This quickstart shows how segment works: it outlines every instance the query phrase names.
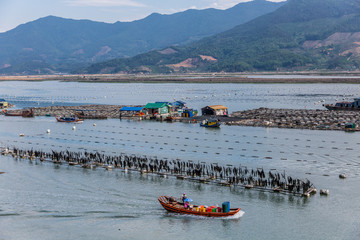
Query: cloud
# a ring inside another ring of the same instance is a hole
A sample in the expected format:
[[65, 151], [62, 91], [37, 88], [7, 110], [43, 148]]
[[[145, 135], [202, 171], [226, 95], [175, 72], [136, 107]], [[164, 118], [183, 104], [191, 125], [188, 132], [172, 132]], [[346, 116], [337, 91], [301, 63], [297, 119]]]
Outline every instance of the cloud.
[[241, 2], [246, 2], [251, 0], [216, 0], [214, 1], [212, 0], [210, 4], [206, 7], [208, 8], [225, 9], [227, 9], [232, 7], [237, 4]]
[[[227, 9], [230, 8], [238, 4], [239, 3], [244, 2], [248, 2], [253, 0], [208, 0], [211, 3], [205, 8]], [[269, 1], [276, 2], [281, 2], [286, 0], [267, 0]]]
[[101, 7], [145, 7], [146, 5], [136, 2], [132, 0], [65, 0], [66, 1], [64, 2], [70, 6], [82, 6]]

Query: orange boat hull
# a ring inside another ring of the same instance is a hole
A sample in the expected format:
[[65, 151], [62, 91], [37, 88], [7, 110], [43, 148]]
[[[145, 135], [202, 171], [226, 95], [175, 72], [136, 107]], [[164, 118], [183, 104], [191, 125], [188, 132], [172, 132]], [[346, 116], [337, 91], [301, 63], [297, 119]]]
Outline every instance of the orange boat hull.
[[212, 217], [225, 217], [232, 216], [239, 212], [242, 208], [233, 208], [229, 210], [231, 211], [227, 213], [221, 212], [203, 212], [197, 211], [193, 209], [186, 209], [181, 205], [177, 203], [170, 203], [169, 201], [169, 197], [167, 196], [161, 196], [157, 199], [163, 207], [168, 211], [177, 213], [195, 215], [199, 216]]

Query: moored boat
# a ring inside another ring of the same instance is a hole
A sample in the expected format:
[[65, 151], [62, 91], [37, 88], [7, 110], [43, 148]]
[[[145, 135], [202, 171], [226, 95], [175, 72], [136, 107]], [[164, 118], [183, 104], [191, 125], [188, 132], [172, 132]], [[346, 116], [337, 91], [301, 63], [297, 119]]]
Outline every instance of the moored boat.
[[13, 116], [30, 117], [34, 117], [34, 113], [33, 109], [20, 110], [10, 111], [9, 111], [5, 109], [4, 108], [3, 112], [5, 116]]
[[230, 204], [228, 202], [223, 204], [223, 207], [217, 207], [213, 206], [209, 207], [205, 207], [204, 205], [191, 205], [187, 208], [184, 207], [184, 204], [176, 200], [176, 198], [167, 196], [160, 196], [158, 199], [163, 208], [170, 212], [185, 214], [201, 216], [210, 217], [225, 217], [232, 216], [238, 213], [241, 209], [242, 208], [230, 208]]
[[354, 98], [354, 101], [352, 102], [338, 102], [334, 104], [323, 104], [323, 106], [329, 110], [333, 110], [350, 111], [359, 111], [360, 109], [360, 98]]
[[83, 119], [80, 119], [76, 117], [67, 117], [57, 116], [56, 119], [58, 122], [83, 122]]
[[353, 132], [357, 130], [357, 124], [355, 123], [346, 123], [344, 127], [344, 130], [348, 132]]
[[214, 128], [219, 128], [221, 124], [221, 122], [217, 119], [210, 119], [208, 120], [203, 120], [200, 124], [201, 127]]

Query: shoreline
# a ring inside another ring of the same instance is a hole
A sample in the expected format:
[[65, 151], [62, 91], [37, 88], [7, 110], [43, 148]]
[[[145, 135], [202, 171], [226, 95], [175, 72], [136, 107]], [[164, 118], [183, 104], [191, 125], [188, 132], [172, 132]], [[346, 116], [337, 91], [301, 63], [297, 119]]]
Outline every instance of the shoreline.
[[265, 73], [210, 73], [190, 74], [168, 75], [135, 75], [113, 74], [77, 75], [40, 75], [18, 76], [0, 76], [0, 81], [56, 81], [71, 82], [114, 83], [222, 83], [257, 84], [288, 83], [295, 84], [300, 83], [304, 84], [325, 83], [360, 84], [360, 72], [317, 73], [313, 72], [275, 73], [263, 72]]

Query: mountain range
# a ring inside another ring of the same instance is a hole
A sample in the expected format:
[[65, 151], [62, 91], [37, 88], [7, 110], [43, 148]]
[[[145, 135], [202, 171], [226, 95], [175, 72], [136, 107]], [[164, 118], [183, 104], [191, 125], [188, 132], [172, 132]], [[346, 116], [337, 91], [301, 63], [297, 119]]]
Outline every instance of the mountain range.
[[360, 0], [291, 0], [276, 10], [226, 31], [183, 46], [169, 46], [161, 50], [156, 50], [125, 59], [116, 59], [92, 65], [80, 71], [86, 73], [115, 73], [124, 72], [128, 73], [183, 72], [231, 72], [254, 71], [309, 70], [329, 69], [334, 70], [354, 70], [360, 68]]
[[146, 52], [171, 46], [180, 46], [230, 29], [238, 25], [275, 10], [285, 3], [270, 2], [263, 0], [256, 0], [251, 2], [241, 3], [227, 10], [210, 9], [200, 10], [189, 10], [169, 15], [154, 13], [143, 19], [131, 22], [117, 22], [112, 24], [85, 20], [74, 20], [51, 16], [45, 17], [19, 26], [12, 30], [0, 34], [0, 74], [40, 74], [72, 71], [90, 64], [115, 58], [128, 58]]

